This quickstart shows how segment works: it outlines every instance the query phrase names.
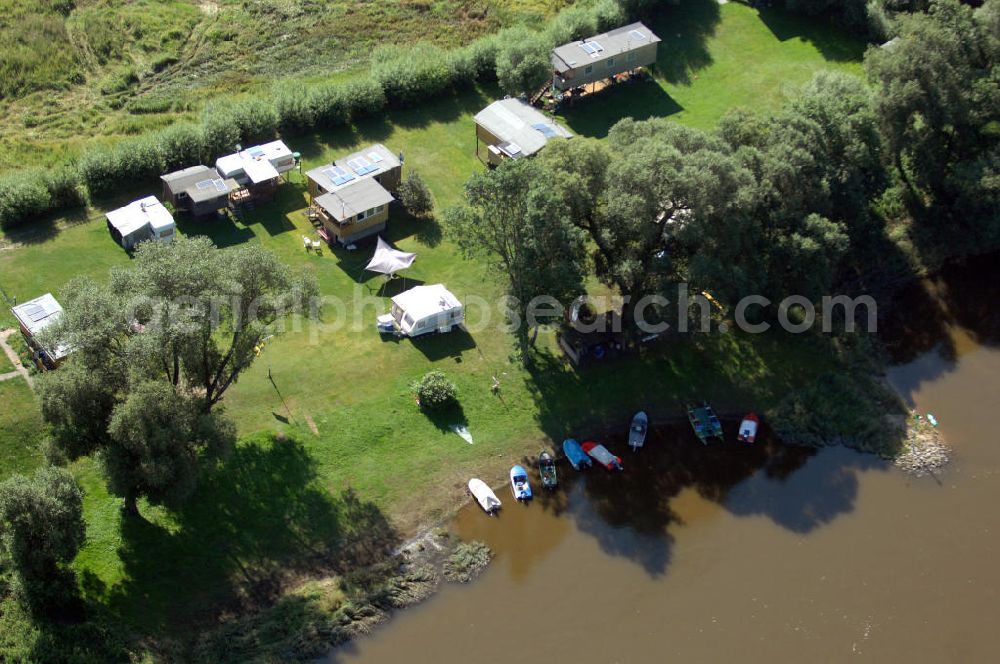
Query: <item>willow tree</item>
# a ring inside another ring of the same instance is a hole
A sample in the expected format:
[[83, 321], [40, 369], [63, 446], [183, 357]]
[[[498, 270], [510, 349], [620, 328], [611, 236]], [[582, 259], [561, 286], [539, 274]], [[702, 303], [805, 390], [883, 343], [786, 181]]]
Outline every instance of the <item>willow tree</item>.
[[124, 498], [128, 512], [137, 513], [137, 500], [142, 496], [155, 503], [176, 504], [193, 489], [200, 459], [225, 451], [233, 441], [233, 429], [217, 409], [227, 391], [251, 365], [265, 336], [279, 332], [275, 323], [301, 306], [317, 291], [313, 281], [293, 272], [272, 254], [253, 244], [219, 251], [205, 238], [179, 239], [172, 244], [144, 243], [138, 248], [133, 265], [113, 270], [107, 283], [81, 278], [68, 286], [64, 314], [49, 335], [51, 343], [75, 349], [66, 365], [39, 380], [42, 410], [56, 448], [69, 458], [97, 453], [112, 492]]

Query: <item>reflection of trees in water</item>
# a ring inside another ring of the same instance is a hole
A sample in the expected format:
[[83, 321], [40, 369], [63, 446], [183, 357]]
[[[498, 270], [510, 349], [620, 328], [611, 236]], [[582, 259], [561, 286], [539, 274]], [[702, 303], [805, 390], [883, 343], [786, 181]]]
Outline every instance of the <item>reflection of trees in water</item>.
[[955, 326], [963, 328], [973, 340], [980, 344], [993, 345], [1000, 343], [1000, 312], [995, 305], [1000, 297], [1000, 281], [996, 277], [1000, 254], [994, 253], [975, 257], [947, 265], [925, 282], [914, 282], [895, 294], [885, 309], [888, 315], [879, 323], [879, 336], [889, 349], [893, 361], [900, 364], [911, 362], [919, 356], [937, 348], [945, 360], [956, 360], [956, 350], [948, 328]]
[[[766, 433], [755, 444], [719, 443], [701, 446], [684, 426], [651, 428], [649, 441], [641, 452], [624, 456], [625, 473], [612, 474], [599, 467], [579, 474], [563, 463], [559, 468], [565, 479], [559, 492], [539, 498], [540, 507], [574, 520], [579, 530], [596, 538], [603, 550], [610, 555], [631, 559], [652, 575], [664, 574], [670, 562], [674, 538], [671, 527], [684, 524], [670, 504], [682, 491], [690, 490], [737, 516], [763, 515], [781, 527], [805, 534], [852, 510], [858, 490], [857, 471], [885, 465], [873, 457], [838, 448], [823, 450], [785, 445], [770, 441]], [[625, 440], [612, 442], [611, 449], [624, 450]], [[729, 431], [735, 430], [736, 422], [728, 422]]]

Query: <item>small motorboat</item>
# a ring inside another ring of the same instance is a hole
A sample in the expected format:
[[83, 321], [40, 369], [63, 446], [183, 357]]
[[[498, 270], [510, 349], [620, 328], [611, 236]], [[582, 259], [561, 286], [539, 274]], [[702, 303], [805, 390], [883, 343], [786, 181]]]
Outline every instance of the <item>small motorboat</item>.
[[721, 423], [708, 403], [704, 402], [700, 407], [688, 406], [687, 411], [689, 420], [696, 435], [703, 444], [707, 445], [710, 438], [723, 439], [723, 432]]
[[648, 418], [645, 412], [639, 411], [633, 417], [631, 421], [628, 439], [628, 445], [634, 451], [636, 451], [644, 446], [644, 442], [647, 434], [648, 424]]
[[621, 458], [614, 455], [602, 445], [591, 441], [583, 443], [582, 447], [587, 454], [610, 471], [622, 471], [623, 467]]
[[485, 512], [489, 515], [495, 514], [501, 507], [501, 502], [487, 484], [478, 478], [469, 479], [468, 488], [470, 492], [475, 498]]
[[524, 468], [519, 465], [514, 465], [510, 471], [510, 477], [512, 492], [516, 500], [521, 501], [529, 501], [532, 497], [532, 493], [527, 474]]
[[554, 489], [557, 485], [557, 474], [554, 457], [546, 450], [542, 450], [539, 455], [538, 463], [541, 480], [543, 487], [547, 489]]
[[759, 424], [759, 418], [755, 413], [751, 412], [746, 415], [741, 422], [739, 428], [738, 441], [749, 443], [754, 443], [757, 433]]
[[592, 460], [577, 441], [571, 438], [564, 441], [562, 445], [565, 455], [575, 470], [581, 470], [592, 466]]

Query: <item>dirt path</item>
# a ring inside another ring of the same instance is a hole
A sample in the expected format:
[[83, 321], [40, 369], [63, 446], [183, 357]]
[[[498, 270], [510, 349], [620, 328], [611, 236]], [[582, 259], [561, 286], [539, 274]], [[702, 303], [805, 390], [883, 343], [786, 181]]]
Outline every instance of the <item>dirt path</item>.
[[33, 387], [33, 381], [31, 376], [27, 370], [22, 364], [18, 356], [9, 345], [7, 341], [10, 336], [18, 332], [16, 329], [0, 330], [0, 346], [15, 368], [15, 371], [0, 375], [0, 381], [10, 380], [19, 376], [23, 377], [29, 386]]

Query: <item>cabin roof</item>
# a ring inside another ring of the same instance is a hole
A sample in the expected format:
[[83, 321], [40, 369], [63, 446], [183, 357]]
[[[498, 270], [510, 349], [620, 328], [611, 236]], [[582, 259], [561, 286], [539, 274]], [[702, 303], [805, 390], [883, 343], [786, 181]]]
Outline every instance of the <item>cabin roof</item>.
[[475, 122], [500, 140], [504, 152], [515, 158], [534, 154], [545, 146], [549, 138], [557, 137], [570, 138], [574, 135], [571, 131], [522, 100], [514, 98], [509, 98], [494, 102], [478, 113], [474, 117]]
[[641, 22], [636, 22], [610, 31], [558, 46], [552, 51], [552, 63], [555, 70], [561, 73], [603, 61], [623, 53], [641, 48], [653, 43], [661, 42], [660, 38]]

